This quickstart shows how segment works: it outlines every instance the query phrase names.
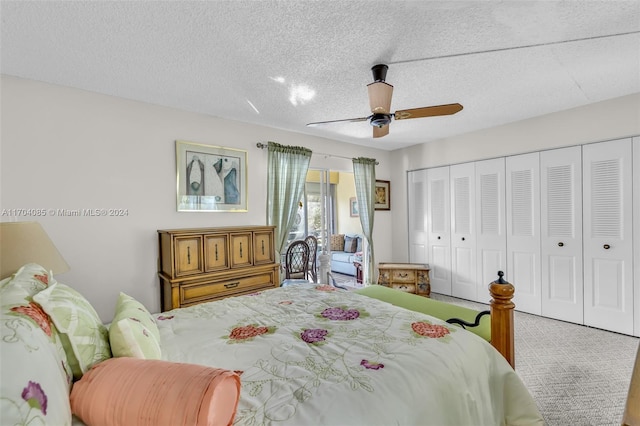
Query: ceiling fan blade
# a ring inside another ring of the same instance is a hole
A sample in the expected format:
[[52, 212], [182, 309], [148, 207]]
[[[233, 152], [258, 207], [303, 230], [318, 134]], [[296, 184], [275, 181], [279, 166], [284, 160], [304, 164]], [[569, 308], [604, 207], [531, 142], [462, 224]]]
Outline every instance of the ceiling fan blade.
[[395, 120], [409, 119], [427, 117], [447, 115], [455, 114], [464, 108], [460, 103], [453, 103], [455, 104], [450, 104], [426, 107], [395, 111], [394, 116]]
[[372, 113], [377, 114], [375, 113], [389, 114], [393, 90], [393, 86], [385, 82], [379, 81], [367, 85], [370, 105]]
[[373, 138], [377, 138], [385, 136], [389, 134], [389, 125], [386, 125], [382, 127], [378, 127], [374, 126], [373, 129]]
[[335, 120], [318, 122], [314, 122], [306, 124], [306, 126], [314, 126], [328, 124], [343, 122], [359, 122], [366, 121], [371, 117], [362, 117], [358, 118], [344, 119], [339, 120]]

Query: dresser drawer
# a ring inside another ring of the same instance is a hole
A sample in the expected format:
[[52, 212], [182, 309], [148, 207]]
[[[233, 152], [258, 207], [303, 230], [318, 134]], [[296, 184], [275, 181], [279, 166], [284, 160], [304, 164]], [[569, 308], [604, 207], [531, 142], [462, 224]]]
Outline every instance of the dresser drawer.
[[397, 283], [395, 282], [391, 284], [391, 288], [405, 292], [412, 293], [416, 294], [416, 285], [413, 283]]
[[258, 290], [267, 287], [275, 287], [275, 281], [274, 272], [267, 272], [250, 276], [244, 276], [238, 278], [212, 282], [210, 281], [191, 283], [180, 286], [180, 305], [186, 305], [195, 303], [210, 299], [219, 298], [241, 293], [245, 293], [254, 290]]
[[415, 283], [416, 279], [416, 274], [415, 270], [404, 270], [401, 269], [397, 270], [392, 270], [392, 281], [395, 283]]
[[181, 276], [195, 274], [203, 272], [202, 253], [202, 235], [194, 235], [196, 236], [175, 237], [175, 258], [176, 262], [175, 267], [175, 276]]

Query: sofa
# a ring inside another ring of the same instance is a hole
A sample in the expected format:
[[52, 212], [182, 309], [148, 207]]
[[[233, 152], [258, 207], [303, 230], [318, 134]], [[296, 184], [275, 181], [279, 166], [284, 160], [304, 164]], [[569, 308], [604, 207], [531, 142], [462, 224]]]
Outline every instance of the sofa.
[[353, 262], [355, 261], [362, 262], [362, 245], [363, 239], [362, 235], [356, 234], [333, 234], [330, 239], [330, 267], [332, 272], [354, 276], [356, 276], [356, 268]]

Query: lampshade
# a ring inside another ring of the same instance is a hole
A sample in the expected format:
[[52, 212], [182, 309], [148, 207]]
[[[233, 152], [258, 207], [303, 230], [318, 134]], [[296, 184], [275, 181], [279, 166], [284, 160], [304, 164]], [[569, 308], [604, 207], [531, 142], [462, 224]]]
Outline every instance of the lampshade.
[[0, 227], [0, 279], [3, 279], [15, 273], [19, 268], [28, 263], [36, 263], [58, 275], [69, 270], [69, 266], [58, 251], [52, 241], [38, 222], [1, 222]]

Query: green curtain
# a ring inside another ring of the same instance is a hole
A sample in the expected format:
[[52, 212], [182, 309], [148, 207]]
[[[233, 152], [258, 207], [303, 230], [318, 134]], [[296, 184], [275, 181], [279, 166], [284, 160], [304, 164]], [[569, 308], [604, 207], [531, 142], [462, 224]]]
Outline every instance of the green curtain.
[[374, 251], [372, 240], [372, 235], [374, 224], [375, 194], [375, 185], [376, 179], [375, 170], [376, 160], [368, 158], [359, 157], [353, 159], [353, 165], [356, 194], [360, 220], [364, 236], [367, 242], [366, 246], [367, 250], [363, 257], [363, 282], [366, 284], [373, 282], [372, 278], [375, 270]]
[[281, 145], [270, 141], [268, 145], [267, 208], [267, 224], [275, 226], [275, 244], [278, 256], [278, 260], [287, 242], [289, 230], [292, 226], [297, 212], [298, 204], [303, 194], [312, 151], [307, 148]]

